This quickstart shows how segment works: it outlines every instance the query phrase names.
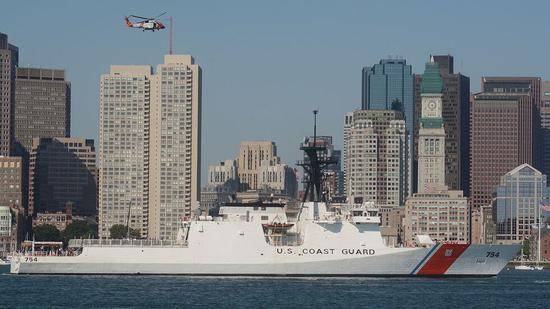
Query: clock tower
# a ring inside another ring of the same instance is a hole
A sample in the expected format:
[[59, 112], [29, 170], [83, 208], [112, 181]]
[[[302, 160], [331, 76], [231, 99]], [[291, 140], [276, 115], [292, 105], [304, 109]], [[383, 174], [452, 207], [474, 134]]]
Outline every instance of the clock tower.
[[425, 193], [448, 190], [445, 184], [445, 130], [443, 125], [442, 112], [442, 93], [443, 83], [438, 64], [434, 62], [433, 57], [430, 57], [430, 61], [426, 64], [424, 74], [422, 75], [421, 92], [421, 112], [418, 145], [418, 193]]

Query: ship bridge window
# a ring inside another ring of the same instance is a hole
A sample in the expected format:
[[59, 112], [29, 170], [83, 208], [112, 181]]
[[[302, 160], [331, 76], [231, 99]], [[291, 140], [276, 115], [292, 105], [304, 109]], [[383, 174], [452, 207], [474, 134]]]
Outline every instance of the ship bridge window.
[[261, 208], [262, 211], [265, 211], [266, 209], [265, 205], [264, 207], [263, 205]]
[[268, 220], [268, 216], [261, 216], [261, 220], [263, 221], [267, 221]]

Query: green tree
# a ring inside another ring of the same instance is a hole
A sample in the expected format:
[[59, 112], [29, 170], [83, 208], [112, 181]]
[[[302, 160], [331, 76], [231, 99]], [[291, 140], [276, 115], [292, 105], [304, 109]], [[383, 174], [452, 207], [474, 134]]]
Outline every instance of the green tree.
[[79, 220], [74, 221], [66, 227], [62, 234], [65, 241], [72, 239], [85, 238], [97, 238], [97, 230], [94, 225], [89, 224], [85, 221]]
[[[126, 225], [116, 224], [118, 225], [113, 225], [110, 229], [110, 238], [115, 239], [122, 239], [127, 237], [127, 235], [128, 229]], [[139, 231], [134, 229], [130, 228], [130, 238], [138, 238], [141, 236], [140, 235]]]
[[525, 239], [523, 242], [523, 254], [529, 258], [531, 254], [531, 246], [530, 241], [529, 239]]
[[37, 241], [61, 241], [62, 239], [61, 233], [55, 226], [47, 224], [37, 226], [33, 228], [34, 239]]

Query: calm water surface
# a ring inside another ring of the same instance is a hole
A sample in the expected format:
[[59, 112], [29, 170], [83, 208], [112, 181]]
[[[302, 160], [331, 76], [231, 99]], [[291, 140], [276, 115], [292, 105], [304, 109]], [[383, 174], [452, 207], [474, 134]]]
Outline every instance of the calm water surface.
[[365, 308], [433, 308], [550, 308], [550, 271], [532, 272], [505, 271], [497, 278], [451, 278], [447, 279], [413, 278], [274, 278], [226, 277], [146, 276], [15, 276], [4, 273], [8, 270], [3, 268], [0, 275], [0, 307], [41, 308], [168, 308], [195, 307], [242, 308]]

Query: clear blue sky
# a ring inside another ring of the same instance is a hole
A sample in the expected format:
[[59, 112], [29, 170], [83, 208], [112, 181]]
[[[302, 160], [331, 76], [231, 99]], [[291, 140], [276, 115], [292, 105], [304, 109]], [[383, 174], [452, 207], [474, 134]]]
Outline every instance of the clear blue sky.
[[1, 32], [7, 33], [11, 42], [20, 47], [20, 66], [64, 68], [72, 84], [72, 135], [98, 139], [98, 87], [100, 75], [108, 72], [110, 64], [158, 64], [168, 49], [168, 32], [145, 33], [126, 28], [122, 20], [126, 14], [153, 15], [166, 11], [174, 17], [175, 53], [192, 54], [203, 69], [203, 176], [206, 165], [235, 156], [240, 140], [255, 139], [275, 140], [284, 161], [292, 164], [300, 156], [298, 145], [303, 136], [311, 133], [311, 109], [320, 108], [320, 133], [334, 136], [338, 147], [342, 144], [343, 114], [360, 107], [361, 84], [361, 68], [375, 63], [388, 55], [400, 55], [413, 65], [414, 73], [421, 73], [429, 54], [450, 53], [455, 57], [455, 70], [471, 77], [471, 91], [478, 90], [481, 75], [530, 75], [550, 79], [550, 1], [540, 1], [281, 1], [53, 1], [4, 1], [0, 7]]

